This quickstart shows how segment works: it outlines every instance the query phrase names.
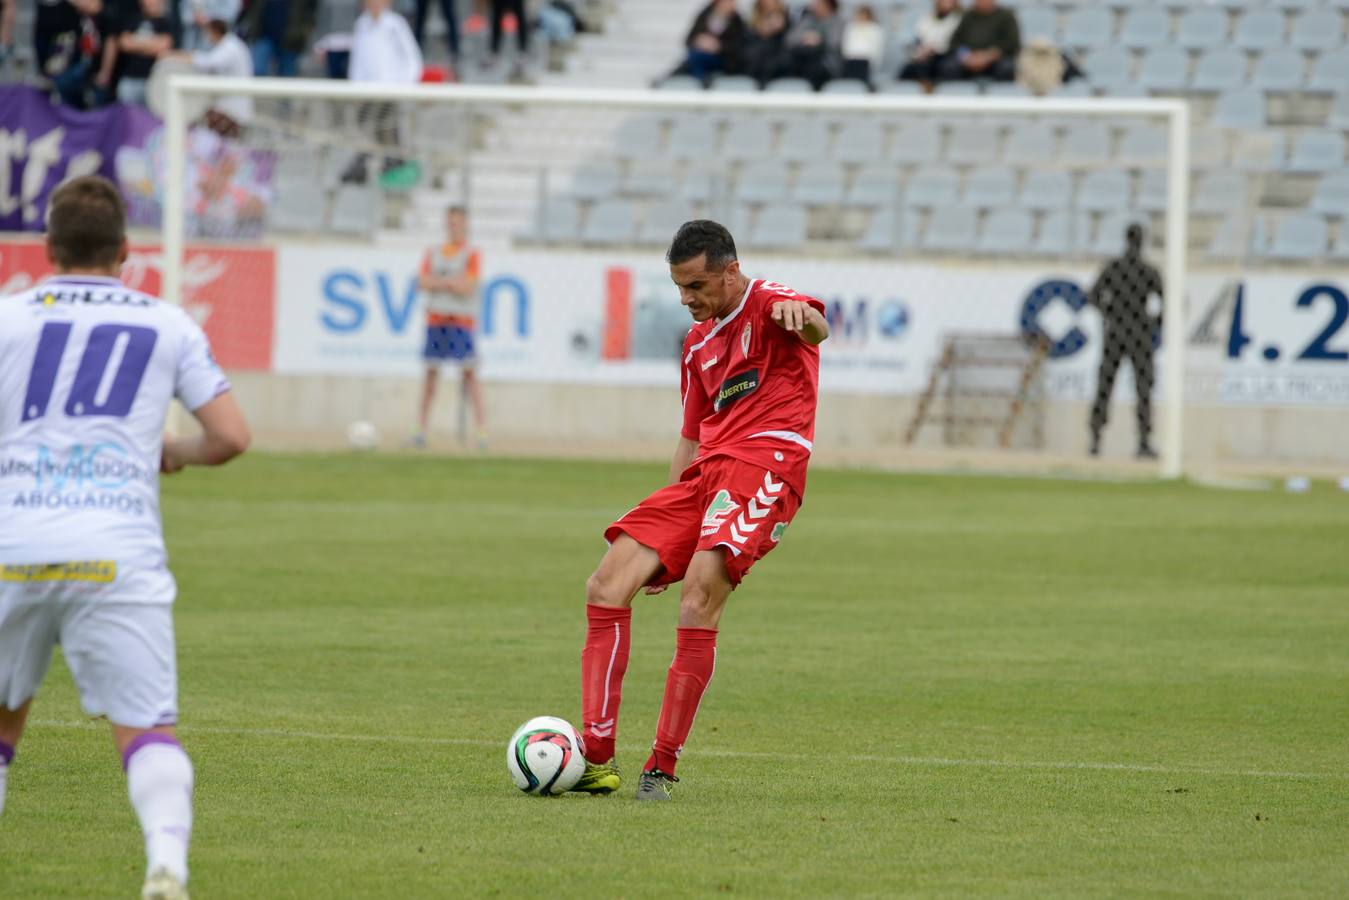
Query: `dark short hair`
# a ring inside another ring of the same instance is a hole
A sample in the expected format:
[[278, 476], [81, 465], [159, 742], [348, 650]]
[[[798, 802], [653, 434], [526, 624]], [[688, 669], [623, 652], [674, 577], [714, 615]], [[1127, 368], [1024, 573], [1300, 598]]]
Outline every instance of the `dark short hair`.
[[229, 32], [230, 26], [228, 22], [222, 19], [212, 19], [207, 22], [206, 29], [214, 34], [218, 37], [222, 37]]
[[462, 204], [452, 204], [447, 208], [446, 213], [447, 215], [458, 214], [467, 217], [468, 211], [466, 206]]
[[699, 219], [684, 223], [677, 231], [666, 254], [666, 262], [677, 265], [706, 254], [706, 265], [709, 270], [718, 270], [738, 259], [734, 239], [728, 230], [717, 222]]
[[126, 207], [117, 187], [105, 177], [90, 175], [75, 178], [59, 186], [51, 195], [47, 209], [47, 231], [53, 261], [61, 268], [104, 268], [116, 265], [126, 237]]

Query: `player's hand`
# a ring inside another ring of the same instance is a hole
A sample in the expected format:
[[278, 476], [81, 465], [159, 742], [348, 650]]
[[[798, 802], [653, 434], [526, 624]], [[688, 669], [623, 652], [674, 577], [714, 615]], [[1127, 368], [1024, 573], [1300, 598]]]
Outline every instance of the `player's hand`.
[[182, 470], [186, 464], [180, 452], [175, 438], [166, 434], [163, 440], [161, 453], [160, 470], [161, 474], [174, 474]]
[[668, 589], [669, 585], [654, 585], [652, 586], [647, 586], [644, 591], [647, 596], [654, 596], [664, 592]]
[[774, 322], [786, 330], [799, 334], [806, 326], [809, 321], [809, 314], [810, 306], [805, 302], [798, 300], [782, 300], [774, 303], [771, 308], [771, 316]]

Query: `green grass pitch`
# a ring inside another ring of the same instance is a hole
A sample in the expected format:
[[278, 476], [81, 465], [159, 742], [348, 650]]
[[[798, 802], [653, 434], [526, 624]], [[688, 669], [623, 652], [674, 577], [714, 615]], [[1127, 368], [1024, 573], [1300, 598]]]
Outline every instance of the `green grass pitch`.
[[[503, 743], [519, 722], [539, 713], [578, 719], [583, 583], [603, 549], [601, 528], [661, 482], [661, 466], [397, 457], [255, 455], [218, 472], [194, 471], [165, 481], [165, 521], [181, 594], [177, 608], [184, 738], [198, 773], [192, 885], [195, 898], [803, 896], [1344, 896], [1349, 881], [1349, 497], [1321, 484], [1310, 494], [1219, 492], [1191, 486], [815, 472], [804, 508], [782, 542], [734, 595], [722, 624], [718, 669], [683, 761], [674, 804], [641, 807], [631, 799], [636, 777], [612, 798], [530, 799], [509, 783]], [[58, 661], [39, 695], [0, 823], [0, 895], [7, 897], [130, 897], [140, 888], [141, 845], [107, 727], [83, 719], [66, 668]], [[635, 777], [649, 746], [673, 641], [676, 593], [638, 600], [620, 731], [620, 763]]]

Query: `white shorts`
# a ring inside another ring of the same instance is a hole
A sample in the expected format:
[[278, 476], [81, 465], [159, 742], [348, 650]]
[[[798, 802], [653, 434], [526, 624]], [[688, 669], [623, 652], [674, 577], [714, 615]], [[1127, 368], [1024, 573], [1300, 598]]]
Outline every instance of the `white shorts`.
[[[97, 585], [79, 581], [0, 581], [0, 706], [14, 710], [34, 696], [48, 669], [55, 645], [60, 645], [79, 692], [84, 710], [92, 716], [106, 716], [113, 724], [141, 729], [177, 723], [176, 653], [172, 618], [173, 578], [166, 570], [142, 572], [119, 574], [117, 584]], [[143, 600], [103, 599], [125, 596], [131, 584], [150, 592]]]

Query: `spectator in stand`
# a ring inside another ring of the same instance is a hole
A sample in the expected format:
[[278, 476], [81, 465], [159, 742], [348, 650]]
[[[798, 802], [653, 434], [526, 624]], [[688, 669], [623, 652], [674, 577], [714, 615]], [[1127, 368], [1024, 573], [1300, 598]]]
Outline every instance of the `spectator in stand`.
[[[412, 84], [420, 81], [423, 64], [420, 48], [406, 20], [391, 9], [392, 0], [364, 0], [364, 11], [355, 23], [348, 75], [350, 81], [387, 84]], [[399, 144], [397, 104], [387, 102], [363, 103], [358, 113], [358, 125], [363, 131], [373, 119], [375, 140], [382, 146], [392, 148]], [[343, 174], [342, 181], [349, 183], [364, 183], [367, 177], [366, 167], [368, 156], [363, 153], [356, 158]], [[383, 162], [383, 174], [387, 176], [405, 165], [402, 159], [386, 157]]]
[[[230, 31], [228, 23], [221, 19], [212, 19], [205, 25], [207, 48], [194, 51], [172, 53], [170, 57], [186, 60], [196, 72], [227, 77], [253, 78], [252, 53], [239, 37]], [[252, 98], [247, 96], [220, 97], [207, 112], [206, 119], [209, 127], [223, 136], [235, 137], [252, 118], [253, 108]]]
[[[33, 39], [36, 69], [41, 75], [50, 80], [64, 102], [77, 108], [85, 108], [84, 96], [100, 53], [102, 25], [100, 18], [104, 13], [102, 0], [38, 0]], [[5, 16], [9, 16], [19, 0], [8, 0]]]
[[951, 44], [951, 39], [962, 19], [962, 11], [958, 0], [935, 0], [932, 10], [924, 14], [917, 23], [914, 47], [899, 74], [900, 79], [921, 81], [928, 90], [937, 79], [940, 66], [946, 58]]
[[524, 8], [524, 0], [491, 0], [491, 35], [490, 44], [491, 58], [487, 64], [493, 65], [499, 56], [504, 18], [509, 12], [515, 20], [518, 56], [511, 75], [517, 79], [523, 76], [524, 67], [523, 60], [528, 52], [529, 27]]
[[297, 76], [299, 59], [308, 50], [310, 39], [316, 25], [318, 0], [251, 0], [240, 23], [241, 36], [253, 47], [254, 75], [269, 76], [275, 71], [282, 77]]
[[172, 21], [166, 16], [165, 0], [140, 0], [138, 8], [129, 15], [119, 18], [104, 45], [103, 67], [99, 75], [99, 86], [105, 88], [114, 81], [117, 101], [131, 104], [144, 105], [146, 101], [146, 84], [157, 60], [172, 51], [174, 46]]
[[997, 0], [975, 0], [973, 8], [964, 14], [951, 39], [951, 51], [938, 67], [938, 80], [985, 79], [1008, 81], [1014, 80], [1016, 59], [1021, 47], [1019, 24], [1013, 11], [999, 7]]
[[838, 77], [842, 71], [842, 56], [841, 52], [843, 21], [838, 11], [838, 0], [811, 0], [810, 4], [787, 34], [785, 41], [785, 55], [774, 77], [794, 76], [806, 79], [817, 89], [832, 78]]
[[687, 57], [674, 74], [688, 74], [706, 83], [712, 75], [722, 73], [733, 74], [739, 71], [741, 50], [745, 36], [745, 25], [736, 8], [736, 0], [713, 0], [696, 17], [686, 39]]
[[763, 83], [772, 77], [772, 71], [783, 54], [785, 38], [789, 27], [789, 16], [782, 0], [755, 0], [742, 50], [741, 70]]
[[182, 49], [189, 52], [206, 50], [214, 46], [207, 33], [211, 22], [217, 20], [225, 22], [228, 29], [237, 20], [242, 9], [242, 0], [179, 0], [179, 15], [182, 38], [180, 42]]
[[[448, 30], [446, 36], [451, 66], [456, 62], [459, 52], [459, 28], [455, 0], [439, 0], [439, 5]], [[419, 47], [425, 49], [424, 36], [426, 23], [432, 0], [416, 0], [415, 13], [413, 21], [412, 30]]]
[[870, 85], [872, 73], [878, 70], [885, 45], [885, 33], [878, 23], [873, 7], [864, 4], [857, 7], [852, 18], [844, 28], [842, 38], [843, 78], [860, 80]]

